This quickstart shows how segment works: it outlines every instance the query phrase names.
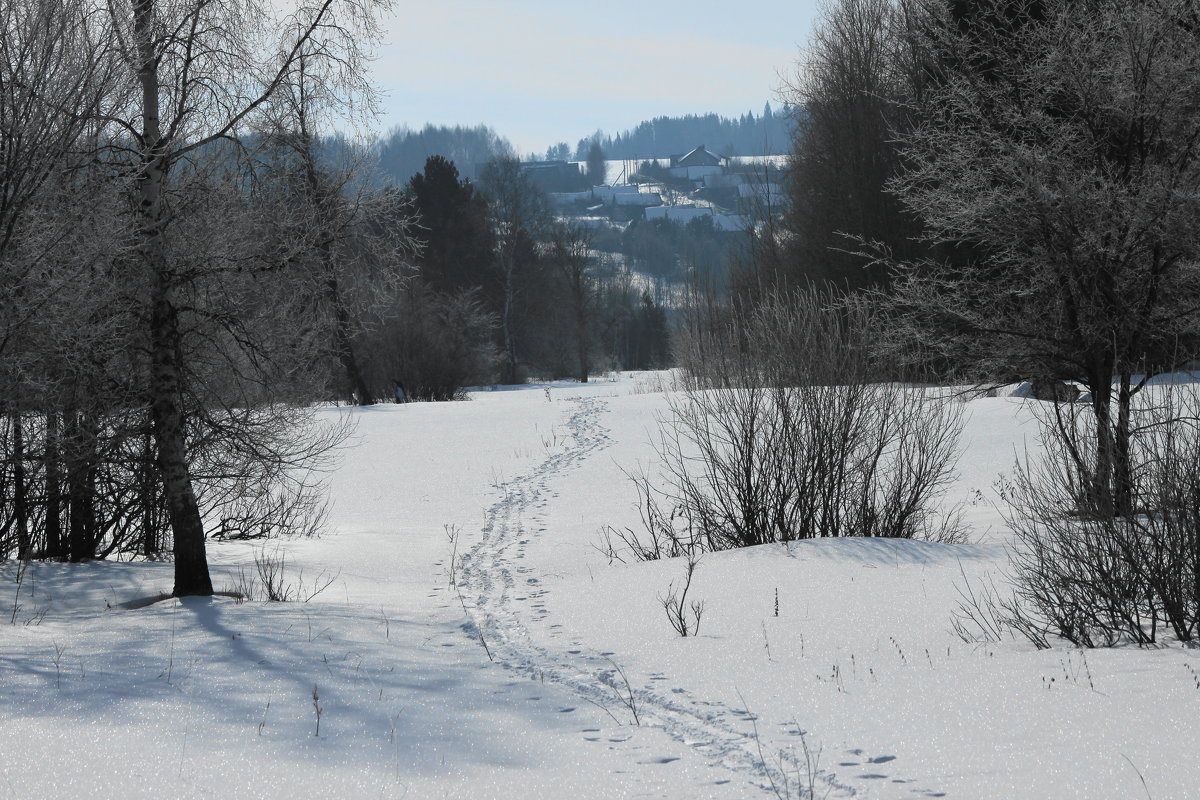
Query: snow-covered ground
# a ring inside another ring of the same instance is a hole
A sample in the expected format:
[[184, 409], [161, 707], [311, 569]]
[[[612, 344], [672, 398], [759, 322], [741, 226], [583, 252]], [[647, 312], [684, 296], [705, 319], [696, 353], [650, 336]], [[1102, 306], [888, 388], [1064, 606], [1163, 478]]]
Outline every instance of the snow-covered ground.
[[[100, 797], [731, 798], [798, 796], [797, 780], [807, 791], [806, 749], [817, 797], [910, 798], [1192, 798], [1200, 796], [1200, 652], [1177, 648], [1037, 651], [1025, 641], [967, 645], [949, 629], [962, 581], [989, 575], [1002, 585], [1007, 535], [991, 486], [1035, 432], [1026, 401], [1007, 397], [971, 400], [953, 502], [962, 502], [973, 543], [957, 546], [890, 540], [820, 540], [704, 556], [689, 595], [706, 603], [699, 637], [681, 638], [671, 629], [658, 598], [684, 575], [681, 562], [611, 563], [598, 546], [602, 526], [636, 525], [635, 494], [621, 470], [652, 462], [651, 434], [666, 406], [654, 375], [626, 376], [617, 381], [475, 393], [471, 402], [326, 411], [356, 416], [358, 435], [331, 480], [333, 532], [318, 540], [267, 543], [285, 555], [289, 579], [309, 587], [334, 581], [308, 603], [237, 603], [228, 598], [171, 600], [131, 610], [121, 604], [170, 589], [170, 564], [32, 564], [17, 595], [14, 564], [0, 564], [0, 798]], [[216, 584], [232, 588], [263, 544], [211, 544]]]

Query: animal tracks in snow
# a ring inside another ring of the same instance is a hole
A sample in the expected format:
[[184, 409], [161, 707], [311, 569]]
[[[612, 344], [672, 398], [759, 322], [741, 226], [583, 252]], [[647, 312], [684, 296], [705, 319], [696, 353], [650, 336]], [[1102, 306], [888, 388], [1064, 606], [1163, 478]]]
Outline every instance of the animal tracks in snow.
[[[743, 710], [693, 696], [656, 672], [644, 686], [630, 686], [616, 666], [617, 653], [592, 651], [579, 641], [561, 641], [562, 625], [552, 622], [544, 627], [550, 639], [534, 640], [526, 621], [547, 622], [548, 614], [543, 599], [547, 592], [536, 564], [526, 558], [525, 547], [546, 529], [538, 514], [556, 494], [550, 487], [554, 481], [609, 445], [610, 439], [600, 420], [608, 404], [594, 397], [570, 400], [574, 405], [564, 426], [556, 426], [555, 447], [529, 472], [495, 484], [500, 498], [487, 510], [480, 540], [461, 557], [459, 587], [474, 624], [469, 626], [474, 639], [477, 625], [496, 661], [531, 678], [563, 685], [588, 703], [605, 709], [615, 719], [622, 714], [632, 717], [634, 706], [642, 727], [656, 727], [704, 757], [708, 763], [732, 771], [773, 797], [771, 770], [803, 770], [802, 758], [786, 751], [763, 756], [752, 716]], [[834, 797], [870, 796], [874, 793], [844, 785], [831, 771], [821, 770], [817, 775], [818, 796]], [[876, 767], [894, 760], [892, 755], [838, 763], [842, 770], [851, 766], [859, 779], [888, 780]], [[633, 754], [635, 764], [670, 764], [680, 756]], [[588, 741], [604, 742], [599, 730], [582, 731]], [[627, 743], [629, 736], [606, 738], [609, 745]], [[561, 713], [575, 712], [575, 707], [562, 707]], [[924, 790], [912, 790], [926, 796], [937, 796]], [[720, 785], [731, 781], [722, 778], [712, 783]]]

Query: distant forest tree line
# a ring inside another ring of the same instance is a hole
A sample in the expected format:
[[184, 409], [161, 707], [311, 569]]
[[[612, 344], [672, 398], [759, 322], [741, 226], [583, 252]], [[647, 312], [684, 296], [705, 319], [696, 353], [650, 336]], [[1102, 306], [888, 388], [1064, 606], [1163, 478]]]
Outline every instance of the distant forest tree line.
[[779, 155], [788, 152], [792, 140], [793, 112], [789, 107], [777, 112], [768, 103], [757, 117], [751, 110], [739, 117], [729, 118], [713, 113], [678, 117], [660, 116], [639, 124], [633, 129], [611, 136], [597, 130], [592, 136], [580, 139], [572, 151], [563, 143], [552, 146], [547, 154], [547, 160], [567, 160], [586, 161], [591, 147], [598, 145], [609, 160], [661, 158], [684, 154], [702, 144], [712, 152], [729, 156]]
[[463, 177], [474, 178], [482, 165], [495, 158], [516, 157], [516, 151], [509, 141], [486, 125], [466, 126], [441, 126], [428, 124], [418, 130], [412, 130], [404, 127], [393, 129], [376, 142], [378, 177], [401, 187], [416, 173], [424, 169], [427, 158], [436, 155], [453, 162]]

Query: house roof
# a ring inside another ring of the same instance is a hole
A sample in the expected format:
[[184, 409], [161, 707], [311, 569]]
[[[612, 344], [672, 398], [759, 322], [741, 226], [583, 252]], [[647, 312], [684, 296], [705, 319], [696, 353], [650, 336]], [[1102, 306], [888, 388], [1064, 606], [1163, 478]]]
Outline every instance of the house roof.
[[720, 166], [723, 160], [721, 157], [707, 150], [702, 143], [701, 145], [684, 155], [672, 159], [672, 166], [684, 167], [701, 166]]

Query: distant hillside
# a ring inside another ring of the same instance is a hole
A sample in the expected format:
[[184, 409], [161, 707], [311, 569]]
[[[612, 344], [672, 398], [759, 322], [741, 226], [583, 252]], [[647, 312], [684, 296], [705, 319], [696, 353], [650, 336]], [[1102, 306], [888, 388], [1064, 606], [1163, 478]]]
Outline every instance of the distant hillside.
[[486, 125], [476, 127], [427, 125], [419, 130], [401, 128], [392, 130], [378, 144], [379, 169], [383, 174], [391, 177], [397, 185], [403, 185], [424, 168], [426, 159], [432, 155], [440, 155], [454, 162], [464, 175], [470, 176], [475, 165], [482, 164], [497, 156], [511, 156], [516, 154], [510, 142]]
[[[789, 151], [793, 116], [791, 109], [775, 111], [768, 103], [759, 115], [749, 112], [737, 118], [722, 117], [714, 113], [679, 117], [662, 116], [641, 123], [631, 130], [610, 136], [598, 131], [590, 137], [580, 140], [573, 150], [565, 141], [552, 147], [544, 154], [529, 154], [527, 160], [585, 160], [592, 141], [598, 142], [609, 160], [660, 158], [685, 153], [702, 144], [716, 154], [745, 156], [785, 154]], [[445, 126], [427, 125], [420, 129], [396, 128], [377, 141], [378, 167], [383, 178], [401, 186], [423, 169], [427, 157], [437, 154], [455, 162], [464, 176], [473, 176], [475, 167], [497, 156], [514, 156], [515, 151], [510, 142], [488, 126]]]
[[790, 150], [792, 115], [790, 110], [774, 111], [768, 103], [759, 116], [749, 112], [737, 118], [725, 118], [714, 113], [679, 117], [658, 117], [641, 123], [632, 130], [611, 137], [600, 132], [579, 141], [573, 155], [576, 160], [584, 160], [593, 141], [598, 142], [608, 159], [662, 158], [687, 152], [701, 144], [717, 154], [746, 156], [783, 154]]

